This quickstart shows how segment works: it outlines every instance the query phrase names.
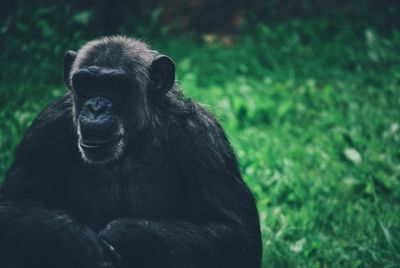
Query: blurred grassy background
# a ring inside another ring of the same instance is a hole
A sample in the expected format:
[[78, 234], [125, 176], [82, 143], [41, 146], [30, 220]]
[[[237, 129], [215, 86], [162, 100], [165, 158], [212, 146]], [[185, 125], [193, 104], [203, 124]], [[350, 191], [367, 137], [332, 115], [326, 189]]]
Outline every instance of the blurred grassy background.
[[149, 1], [117, 1], [110, 7], [107, 1], [19, 1], [0, 3], [0, 182], [12, 159], [12, 154], [24, 131], [40, 110], [67, 90], [62, 83], [62, 56], [67, 49], [77, 49], [86, 41], [103, 35], [122, 34], [139, 37], [176, 60], [178, 71], [177, 77], [185, 93], [204, 104], [219, 117], [236, 149], [244, 176], [258, 200], [264, 243], [264, 267], [400, 267], [400, 124], [399, 117], [400, 95], [400, 2], [392, 0], [372, 1], [363, 0], [351, 1], [284, 0], [256, 1], [233, 0]]

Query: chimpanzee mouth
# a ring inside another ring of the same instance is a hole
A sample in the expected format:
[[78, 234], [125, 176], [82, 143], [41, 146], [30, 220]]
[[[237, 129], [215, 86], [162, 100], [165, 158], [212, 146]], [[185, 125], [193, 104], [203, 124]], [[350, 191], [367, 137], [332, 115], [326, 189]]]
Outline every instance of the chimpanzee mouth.
[[97, 140], [91, 139], [87, 140], [83, 139], [80, 140], [80, 145], [82, 149], [86, 149], [88, 150], [95, 149], [99, 149], [107, 147], [110, 147], [116, 144], [121, 140], [123, 136], [121, 135], [119, 135], [114, 138], [105, 140]]
[[[113, 126], [106, 126], [95, 124], [86, 124], [84, 128], [81, 128], [81, 124], [78, 124], [78, 148], [84, 161], [89, 164], [98, 165], [102, 165], [113, 162], [115, 160], [119, 159], [123, 154], [125, 146], [127, 140], [127, 136], [121, 123], [118, 122], [117, 129]], [[101, 129], [104, 131], [96, 131], [96, 127]]]
[[105, 140], [99, 140], [85, 139], [81, 137], [78, 144], [79, 150], [81, 153], [83, 159], [86, 163], [96, 165], [103, 165], [114, 161], [120, 158], [123, 152], [123, 148], [125, 147], [125, 139], [124, 135], [119, 135], [114, 138]]

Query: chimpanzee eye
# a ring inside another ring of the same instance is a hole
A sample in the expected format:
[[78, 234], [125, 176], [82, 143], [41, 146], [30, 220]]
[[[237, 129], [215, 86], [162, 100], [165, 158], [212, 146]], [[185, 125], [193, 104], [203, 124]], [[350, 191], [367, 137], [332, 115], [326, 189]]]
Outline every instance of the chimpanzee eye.
[[80, 95], [89, 93], [91, 86], [92, 81], [88, 75], [85, 75], [87, 74], [83, 72], [79, 72], [73, 76], [72, 83], [73, 87], [76, 92], [76, 93]]
[[86, 96], [90, 94], [91, 90], [91, 85], [90, 87], [89, 83], [78, 83], [73, 87], [76, 92], [79, 96]]

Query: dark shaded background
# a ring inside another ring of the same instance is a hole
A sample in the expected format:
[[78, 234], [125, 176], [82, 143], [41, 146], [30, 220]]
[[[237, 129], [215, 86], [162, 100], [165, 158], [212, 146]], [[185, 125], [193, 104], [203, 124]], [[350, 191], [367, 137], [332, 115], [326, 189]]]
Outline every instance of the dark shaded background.
[[[48, 82], [55, 83], [60, 82], [53, 67], [46, 68], [42, 63], [44, 57], [48, 62], [62, 58], [65, 48], [76, 48], [85, 41], [105, 35], [118, 34], [134, 35], [144, 39], [162, 39], [191, 34], [198, 38], [205, 33], [214, 33], [220, 35], [234, 35], [255, 32], [255, 27], [261, 23], [271, 26], [290, 21], [307, 21], [314, 29], [308, 33], [306, 29], [300, 29], [301, 38], [304, 43], [312, 42], [316, 38], [329, 41], [340, 35], [357, 35], [361, 38], [366, 28], [379, 31], [382, 35], [390, 35], [400, 23], [400, 2], [396, 0], [358, 0], [354, 1], [338, 0], [327, 1], [311, 0], [271, 0], [267, 1], [245, 0], [209, 0], [125, 1], [117, 0], [112, 2], [103, 0], [95, 1], [52, 1], [38, 0], [28, 1], [19, 0], [0, 2], [1, 29], [0, 36], [1, 60], [12, 73], [34, 77], [31, 69], [25, 69], [20, 65], [10, 67], [10, 61], [21, 63], [31, 58], [36, 61], [35, 71], [48, 73]], [[10, 74], [2, 72], [3, 77]]]

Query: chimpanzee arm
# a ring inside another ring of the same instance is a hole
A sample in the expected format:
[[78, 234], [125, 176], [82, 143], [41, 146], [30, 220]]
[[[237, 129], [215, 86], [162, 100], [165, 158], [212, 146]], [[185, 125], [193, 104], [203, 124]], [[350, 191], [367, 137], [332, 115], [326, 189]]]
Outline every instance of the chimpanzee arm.
[[200, 117], [196, 117], [185, 125], [179, 127], [179, 131], [186, 130], [185, 136], [179, 136], [167, 151], [174, 151], [177, 155], [171, 155], [170, 159], [177, 164], [178, 172], [185, 189], [185, 199], [181, 202], [186, 202], [186, 219], [171, 221], [160, 221], [133, 219], [117, 219], [110, 223], [100, 234], [113, 245], [121, 255], [123, 262], [134, 267], [223, 267], [236, 268], [243, 267], [256, 268], [261, 266], [261, 241], [259, 221], [254, 199], [241, 177], [236, 158], [228, 141], [220, 125], [206, 113]]
[[14, 162], [7, 172], [5, 180], [0, 189], [0, 267], [26, 268], [31, 267], [69, 267], [113, 267], [109, 262], [102, 241], [95, 232], [91, 231], [88, 227], [75, 221], [72, 217], [63, 211], [54, 209], [54, 207], [59, 207], [62, 196], [62, 183], [63, 175], [66, 171], [64, 161], [70, 161], [69, 142], [73, 142], [73, 138], [68, 130], [70, 128], [69, 107], [68, 98], [63, 98], [42, 112], [27, 131], [16, 153]]
[[78, 223], [71, 217], [62, 211], [45, 209], [39, 205], [26, 203], [26, 202], [18, 204], [12, 202], [2, 201], [0, 205], [0, 267], [14, 267], [18, 268], [39, 267], [57, 267], [61, 268], [80, 267], [90, 268], [95, 267], [113, 267], [110, 261], [106, 251], [97, 234], [92, 231], [87, 227]]
[[122, 257], [123, 263], [128, 267], [146, 267], [150, 268], [161, 267], [206, 267], [210, 268], [219, 267], [246, 267], [253, 268], [260, 267], [259, 238], [231, 225], [222, 223], [195, 223], [183, 221], [177, 221], [163, 222], [129, 219], [119, 219], [112, 222], [101, 232], [101, 236], [112, 244]]

